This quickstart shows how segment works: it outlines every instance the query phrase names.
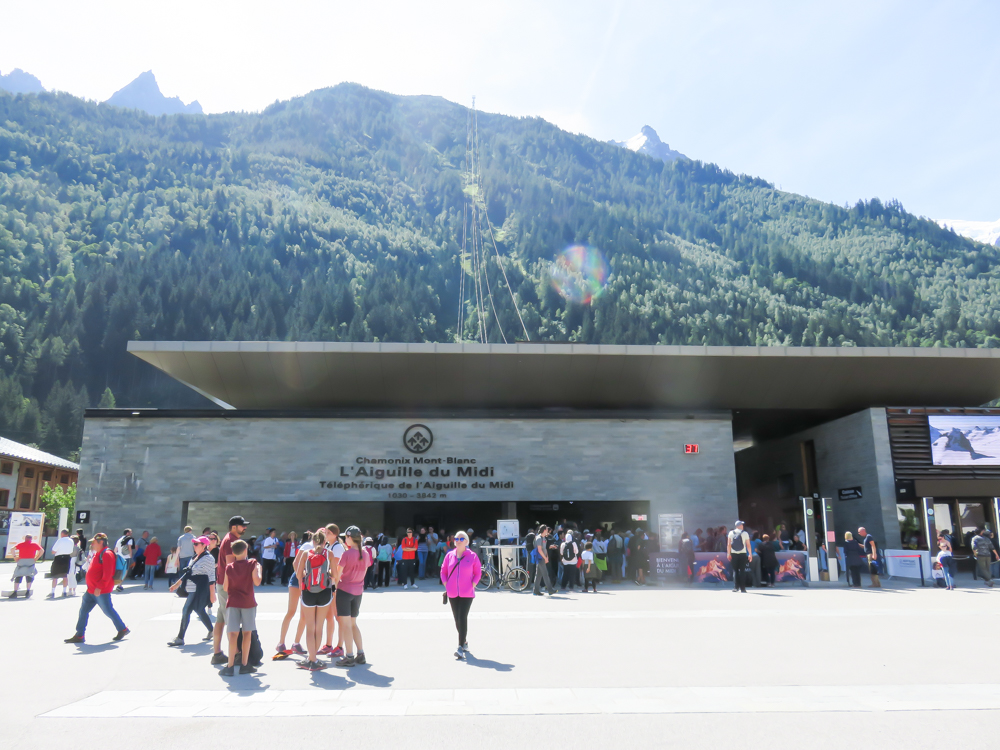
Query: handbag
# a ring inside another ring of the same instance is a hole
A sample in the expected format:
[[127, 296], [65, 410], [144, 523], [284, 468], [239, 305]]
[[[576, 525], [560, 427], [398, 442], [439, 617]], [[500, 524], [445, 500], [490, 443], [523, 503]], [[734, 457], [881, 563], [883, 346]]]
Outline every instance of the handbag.
[[458, 561], [453, 568], [448, 577], [445, 584], [445, 590], [443, 593], [443, 605], [447, 605], [448, 603], [447, 585], [461, 564], [461, 560]]

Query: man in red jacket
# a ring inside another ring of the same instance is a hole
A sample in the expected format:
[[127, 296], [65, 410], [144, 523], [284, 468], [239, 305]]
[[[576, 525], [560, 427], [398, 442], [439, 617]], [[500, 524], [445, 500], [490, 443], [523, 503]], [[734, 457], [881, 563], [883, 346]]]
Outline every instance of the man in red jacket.
[[120, 641], [130, 632], [112, 605], [111, 592], [113, 588], [117, 562], [115, 553], [107, 548], [108, 541], [105, 534], [97, 533], [89, 544], [94, 555], [86, 576], [87, 590], [82, 599], [75, 635], [65, 640], [66, 643], [83, 643], [90, 612], [97, 606], [110, 618], [117, 631], [113, 640]]

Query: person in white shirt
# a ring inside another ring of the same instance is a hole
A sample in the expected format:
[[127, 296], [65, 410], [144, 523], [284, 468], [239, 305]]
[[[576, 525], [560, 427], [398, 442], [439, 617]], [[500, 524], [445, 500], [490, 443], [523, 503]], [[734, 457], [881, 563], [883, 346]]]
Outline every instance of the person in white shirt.
[[[49, 572], [52, 577], [52, 588], [48, 598], [54, 600], [57, 583], [61, 580], [63, 588], [62, 596], [66, 598], [68, 584], [72, 566], [72, 558], [75, 547], [75, 542], [67, 529], [62, 529], [59, 537], [53, 545], [51, 552], [54, 558]], [[75, 571], [72, 571], [73, 579], [75, 584]]]
[[752, 559], [752, 550], [750, 544], [749, 534], [744, 529], [743, 521], [737, 521], [733, 530], [727, 536], [727, 558], [731, 561], [734, 575], [734, 591], [746, 592], [746, 573], [749, 563]]
[[273, 585], [274, 572], [277, 562], [277, 550], [280, 543], [276, 536], [276, 530], [270, 527], [267, 531], [267, 535], [262, 541], [261, 546], [261, 550], [263, 573], [263, 585]]
[[579, 577], [578, 566], [579, 547], [577, 543], [573, 541], [573, 533], [567, 530], [565, 540], [560, 546], [560, 562], [564, 566], [562, 572], [563, 574], [561, 587], [564, 591], [568, 587], [571, 592]]

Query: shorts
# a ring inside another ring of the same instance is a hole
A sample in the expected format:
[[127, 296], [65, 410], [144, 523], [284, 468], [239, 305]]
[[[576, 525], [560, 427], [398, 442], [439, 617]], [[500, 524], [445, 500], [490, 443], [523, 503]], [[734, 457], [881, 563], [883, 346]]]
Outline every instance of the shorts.
[[327, 606], [332, 602], [332, 592], [328, 587], [318, 592], [311, 592], [307, 590], [303, 590], [301, 596], [301, 605], [305, 608], [315, 608]]
[[228, 593], [220, 586], [216, 586], [217, 602], [218, 605], [216, 615], [216, 622], [224, 625], [226, 622], [226, 613], [228, 598]]
[[354, 595], [341, 590], [336, 591], [336, 613], [338, 617], [348, 617], [357, 618], [359, 615], [362, 597], [361, 594]]
[[293, 573], [289, 580], [289, 587], [299, 588], [299, 583], [298, 576]]
[[11, 579], [16, 583], [20, 583], [25, 577], [29, 585], [33, 583], [35, 576], [32, 575], [28, 576], [15, 576]]
[[245, 633], [249, 633], [257, 629], [255, 619], [257, 606], [249, 608], [227, 608], [226, 629], [228, 633], [236, 633], [242, 630]]

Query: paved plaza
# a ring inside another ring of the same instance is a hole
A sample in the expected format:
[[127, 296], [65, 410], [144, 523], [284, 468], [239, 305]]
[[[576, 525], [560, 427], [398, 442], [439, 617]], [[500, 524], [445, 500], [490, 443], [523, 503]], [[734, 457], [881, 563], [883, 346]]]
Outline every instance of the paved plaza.
[[[75, 623], [80, 599], [44, 600], [49, 582], [41, 579], [33, 599], [0, 602], [6, 683], [2, 747], [98, 736], [141, 738], [144, 747], [184, 747], [195, 735], [242, 737], [242, 747], [272, 746], [289, 729], [328, 726], [337, 717], [357, 740], [407, 741], [410, 748], [454, 744], [456, 727], [475, 743], [522, 744], [534, 731], [567, 729], [579, 739], [591, 732], [652, 747], [728, 745], [745, 730], [741, 741], [835, 747], [849, 739], [891, 747], [930, 747], [981, 732], [991, 735], [1000, 714], [1000, 683], [995, 678], [1000, 595], [968, 580], [958, 592], [891, 584], [881, 590], [789, 586], [736, 595], [724, 589], [609, 587], [597, 594], [561, 594], [551, 599], [493, 591], [477, 596], [470, 622], [471, 656], [466, 664], [454, 659], [455, 632], [449, 609], [441, 605], [441, 588], [430, 582], [416, 590], [365, 593], [361, 620], [369, 665], [311, 673], [296, 668], [294, 661], [270, 661], [287, 598], [280, 586], [259, 589], [258, 628], [267, 657], [258, 674], [224, 678], [209, 663], [211, 644], [199, 643], [204, 628], [193, 620], [184, 649], [165, 646], [176, 633], [182, 600], [167, 593], [162, 579], [153, 593], [134, 583], [113, 601], [133, 634], [114, 644], [112, 624], [96, 609], [83, 647], [64, 644]], [[11, 566], [4, 564], [0, 573], [7, 580]]]

